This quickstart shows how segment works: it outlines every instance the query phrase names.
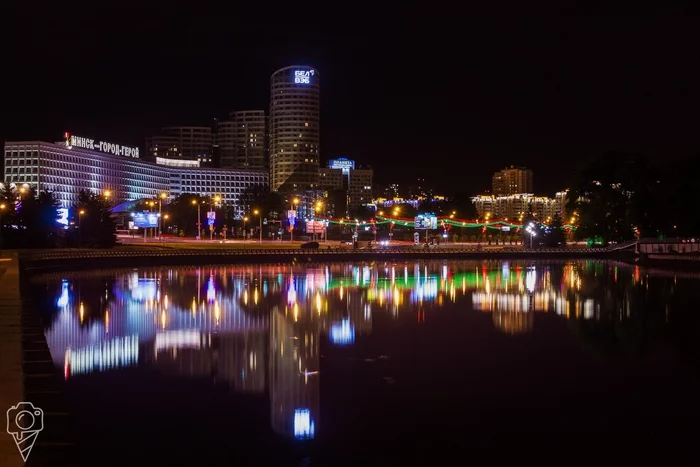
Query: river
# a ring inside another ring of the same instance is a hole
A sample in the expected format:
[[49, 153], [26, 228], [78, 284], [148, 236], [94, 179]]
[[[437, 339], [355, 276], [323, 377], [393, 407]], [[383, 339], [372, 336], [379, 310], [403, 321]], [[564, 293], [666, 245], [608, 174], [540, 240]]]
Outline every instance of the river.
[[167, 267], [42, 274], [32, 278], [33, 302], [44, 318], [46, 339], [72, 413], [78, 421], [76, 437], [84, 457], [96, 461], [104, 457], [114, 460], [155, 459], [164, 465], [192, 460], [198, 465], [339, 464], [375, 465], [402, 455], [429, 465], [436, 456], [482, 447], [529, 449], [539, 444], [576, 449], [648, 445], [675, 446], [697, 435], [700, 386], [700, 275], [654, 271], [607, 261], [413, 261], [395, 262]]

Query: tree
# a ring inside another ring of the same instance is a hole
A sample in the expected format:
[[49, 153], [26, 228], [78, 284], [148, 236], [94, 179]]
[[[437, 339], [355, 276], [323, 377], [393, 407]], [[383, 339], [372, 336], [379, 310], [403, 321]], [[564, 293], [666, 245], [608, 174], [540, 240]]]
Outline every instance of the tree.
[[279, 192], [271, 192], [263, 185], [254, 185], [247, 188], [241, 193], [240, 203], [247, 207], [251, 211], [245, 214], [249, 215], [256, 209], [260, 211], [264, 217], [272, 219], [279, 219], [281, 213], [285, 212], [285, 205], [283, 197]]
[[111, 211], [111, 203], [108, 197], [102, 195], [98, 195], [85, 190], [81, 190], [78, 197], [78, 201], [73, 209], [78, 215], [78, 227], [77, 232], [79, 244], [83, 245], [99, 247], [110, 247], [116, 245], [116, 224], [115, 219]]
[[17, 192], [10, 183], [6, 181], [0, 190], [0, 234], [2, 238], [1, 247], [12, 247], [15, 243], [18, 236], [16, 229], [12, 228], [16, 223], [16, 210]]
[[21, 204], [16, 216], [18, 228], [20, 235], [18, 245], [28, 248], [50, 248], [55, 246], [59, 229], [57, 222], [59, 204], [52, 193], [47, 191], [42, 191], [37, 197], [33, 188], [29, 188], [22, 198]]
[[544, 229], [544, 242], [547, 246], [551, 247], [566, 246], [566, 238], [564, 230], [562, 218], [559, 214], [556, 214], [553, 219], [549, 227]]
[[658, 209], [657, 182], [656, 170], [650, 167], [644, 156], [613, 152], [609, 152], [601, 157], [589, 161], [576, 175], [576, 181], [568, 196], [567, 211], [573, 213], [578, 219], [579, 226], [576, 232], [576, 237], [582, 239], [600, 236], [605, 244], [612, 241], [624, 241], [634, 238], [636, 230], [643, 236], [656, 236], [663, 224], [658, 214], [663, 211]]

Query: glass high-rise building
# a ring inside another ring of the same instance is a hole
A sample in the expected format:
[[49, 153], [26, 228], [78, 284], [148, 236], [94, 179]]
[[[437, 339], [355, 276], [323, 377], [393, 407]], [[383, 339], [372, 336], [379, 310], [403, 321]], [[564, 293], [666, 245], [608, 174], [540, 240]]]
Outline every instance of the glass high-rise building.
[[269, 130], [270, 186], [272, 191], [297, 192], [314, 188], [318, 184], [320, 133], [320, 77], [318, 71], [308, 66], [290, 66], [278, 70], [271, 75]]

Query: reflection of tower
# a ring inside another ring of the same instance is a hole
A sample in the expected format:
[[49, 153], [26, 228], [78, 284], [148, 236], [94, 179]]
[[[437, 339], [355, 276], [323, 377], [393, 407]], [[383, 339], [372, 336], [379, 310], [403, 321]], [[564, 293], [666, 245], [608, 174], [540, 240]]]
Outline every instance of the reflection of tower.
[[310, 330], [311, 323], [291, 323], [276, 307], [271, 311], [270, 330], [270, 380], [271, 422], [273, 430], [285, 436], [300, 438], [313, 438], [318, 427], [319, 413], [319, 339], [316, 330]]

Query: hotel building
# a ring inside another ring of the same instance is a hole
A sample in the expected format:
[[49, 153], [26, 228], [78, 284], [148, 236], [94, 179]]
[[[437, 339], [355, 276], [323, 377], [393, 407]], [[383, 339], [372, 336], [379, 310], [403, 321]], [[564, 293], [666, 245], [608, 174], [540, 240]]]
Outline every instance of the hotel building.
[[298, 193], [308, 189], [314, 189], [318, 183], [319, 167], [320, 117], [320, 76], [316, 70], [307, 66], [290, 66], [276, 71], [271, 77], [270, 101], [269, 138], [270, 170], [271, 174], [270, 185], [271, 190], [277, 191]]
[[53, 143], [34, 141], [5, 143], [5, 182], [18, 185], [28, 185], [39, 191], [50, 190], [63, 207], [69, 207], [76, 203], [81, 189], [100, 194], [108, 190], [115, 204], [138, 199], [158, 197], [163, 191], [172, 197], [184, 193], [192, 193], [200, 195], [220, 195], [224, 203], [233, 204], [238, 215], [243, 215], [248, 209], [240, 195], [248, 188], [257, 185], [268, 185], [268, 172], [253, 170], [200, 168], [197, 161], [174, 160], [158, 157], [156, 163], [140, 160], [138, 149], [67, 135], [67, 142]]

